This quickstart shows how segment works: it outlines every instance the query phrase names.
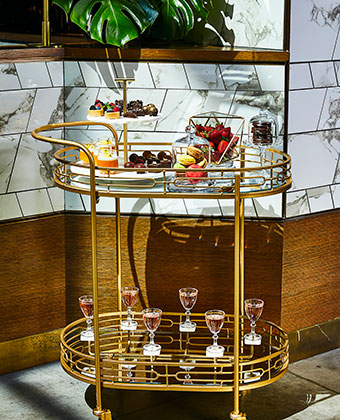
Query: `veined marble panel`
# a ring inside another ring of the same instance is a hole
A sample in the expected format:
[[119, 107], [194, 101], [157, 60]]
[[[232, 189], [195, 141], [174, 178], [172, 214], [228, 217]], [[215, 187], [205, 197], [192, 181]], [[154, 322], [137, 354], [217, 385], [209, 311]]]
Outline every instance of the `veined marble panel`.
[[337, 85], [340, 85], [340, 61], [334, 61], [335, 73], [336, 73]]
[[116, 70], [117, 77], [130, 77], [135, 78], [135, 81], [128, 84], [128, 89], [133, 88], [149, 88], [153, 89], [155, 86], [153, 81], [148, 63], [128, 62], [115, 62], [114, 66]]
[[50, 77], [52, 81], [52, 85], [55, 87], [63, 87], [64, 85], [63, 61], [55, 61], [53, 62], [48, 62], [46, 63], [48, 71], [49, 71]]
[[[41, 188], [54, 185], [53, 178], [53, 166], [54, 154], [58, 147], [57, 145], [36, 140], [29, 134], [23, 134], [14, 166], [9, 186], [9, 192], [20, 191], [37, 188]], [[61, 137], [61, 132], [56, 130], [52, 132], [54, 137]], [[46, 135], [53, 135], [48, 131]]]
[[223, 82], [222, 75], [219, 66], [215, 64], [201, 64], [195, 63], [191, 64], [184, 64], [184, 65], [189, 81], [191, 89], [205, 89], [210, 90], [214, 89], [221, 90], [225, 89]]
[[336, 86], [337, 84], [333, 62], [327, 61], [329, 62], [317, 62], [309, 64], [311, 67], [314, 84], [315, 87], [325, 87]]
[[151, 205], [153, 209], [154, 214], [159, 215], [169, 215], [167, 214], [176, 215], [187, 215], [187, 211], [183, 199], [171, 199], [171, 200], [164, 198], [160, 198], [162, 199], [150, 199]]
[[[327, 138], [323, 132], [313, 132], [309, 133], [289, 136], [288, 143], [288, 151], [292, 160], [292, 189], [298, 190], [332, 184], [338, 160], [338, 153], [331, 142]], [[338, 143], [336, 140], [332, 141]]]
[[336, 208], [340, 208], [340, 185], [338, 184], [336, 185], [332, 185], [331, 188], [330, 186], [333, 199], [334, 207]]
[[20, 135], [11, 135], [7, 136], [0, 136], [0, 193], [4, 193], [6, 192], [12, 169], [17, 151]]
[[163, 107], [161, 112], [164, 117], [157, 123], [157, 131], [171, 131], [175, 129], [178, 131], [184, 131], [188, 123], [191, 116], [210, 111], [218, 111], [228, 113], [230, 108], [233, 96], [233, 91], [201, 90], [193, 90], [189, 91], [185, 90], [169, 90], [166, 95]]
[[24, 89], [29, 88], [52, 87], [51, 79], [47, 70], [46, 64], [43, 62], [35, 62], [33, 63], [17, 63], [16, 66], [18, 75], [20, 79], [21, 84]]
[[199, 216], [222, 216], [221, 207], [220, 209], [219, 200], [215, 199], [186, 199], [184, 200], [188, 215]]
[[83, 203], [81, 195], [76, 193], [65, 191], [65, 210], [82, 211], [86, 210]]
[[[222, 213], [223, 216], [227, 216], [234, 217], [235, 213], [234, 208], [234, 200], [230, 199], [218, 199]], [[253, 200], [250, 198], [248, 198], [244, 200], [245, 217], [257, 217], [257, 215], [253, 204]]]
[[282, 194], [275, 195], [266, 197], [254, 198], [253, 200], [256, 210], [258, 217], [268, 218], [275, 217], [282, 217]]
[[222, 74], [222, 78], [224, 82], [225, 88], [228, 90], [246, 90], [259, 91], [260, 87], [258, 78], [257, 74], [253, 65], [220, 64], [219, 66]]
[[75, 86], [79, 87], [83, 87], [85, 86], [85, 82], [83, 76], [81, 72], [80, 67], [78, 62], [69, 61], [65, 61], [64, 64], [64, 77], [65, 87], [71, 87]]
[[307, 193], [309, 201], [311, 212], [313, 213], [326, 210], [333, 209], [333, 204], [332, 200], [331, 193], [329, 186], [324, 187], [316, 188], [315, 188], [307, 190]]
[[63, 211], [65, 206], [64, 201], [64, 192], [62, 189], [55, 187], [54, 187], [46, 189], [50, 198], [51, 204], [52, 202], [53, 211]]
[[116, 74], [115, 69], [113, 63], [109, 62], [79, 62], [80, 68], [87, 87], [107, 87], [118, 88], [118, 84], [115, 82]]
[[313, 84], [312, 82], [310, 69], [308, 63], [302, 63], [298, 64], [291, 64], [290, 67], [290, 75], [289, 88], [290, 90], [299, 89], [313, 88]]
[[[65, 137], [66, 139], [78, 142], [84, 144], [96, 143], [99, 139], [104, 138], [112, 138], [110, 131], [106, 129], [102, 130], [94, 129], [89, 130], [85, 129], [79, 129], [74, 128], [70, 129], [65, 129]], [[121, 132], [117, 130], [118, 139], [120, 138]], [[130, 132], [129, 135], [130, 138]]]
[[46, 189], [37, 189], [39, 190], [27, 191], [21, 192], [17, 194], [24, 216], [29, 216], [38, 214], [49, 213], [53, 211]]
[[295, 192], [288, 192], [287, 194], [286, 209], [286, 215], [288, 218], [302, 215], [311, 213], [310, 212], [310, 210], [308, 201], [307, 192], [305, 191], [299, 191]]
[[17, 199], [16, 194], [3, 194], [5, 195], [0, 195], [0, 220], [6, 220], [21, 217], [23, 216]]
[[319, 124], [317, 129], [329, 129], [340, 128], [340, 88], [328, 88], [322, 110]]
[[[326, 93], [326, 89], [310, 89], [312, 90], [293, 91], [289, 92], [289, 102], [288, 125], [288, 130], [290, 134], [294, 133], [315, 131], [317, 128], [324, 99]], [[306, 104], [308, 104], [308, 111], [306, 108]]]
[[59, 123], [63, 121], [64, 100], [63, 89], [61, 88], [50, 88], [46, 89], [38, 89], [35, 98], [29, 122], [28, 126], [27, 131], [31, 131], [36, 128], [46, 124]]
[[283, 49], [283, 35], [284, 1], [280, 0], [270, 1], [272, 0], [229, 0], [229, 3], [234, 5], [233, 19], [227, 19], [227, 26], [235, 32], [235, 46], [279, 49]]
[[90, 106], [94, 103], [97, 97], [98, 93], [98, 88], [68, 87], [64, 89], [65, 99], [65, 121], [82, 121], [87, 119], [88, 110]]
[[8, 90], [21, 89], [21, 88], [20, 84], [15, 65], [13, 64], [0, 64], [0, 90]]
[[292, 0], [291, 13], [290, 56], [291, 62], [325, 60], [331, 60], [339, 26], [339, 10], [338, 3], [333, 0]]
[[179, 63], [149, 63], [151, 72], [156, 88], [163, 88], [184, 89], [188, 89], [189, 85], [187, 77], [184, 68], [183, 64]]
[[258, 77], [261, 88], [264, 91], [284, 91], [284, 87], [285, 75], [284, 66], [280, 65], [257, 65], [255, 66], [257, 73]]
[[125, 214], [152, 214], [152, 207], [151, 207], [149, 199], [141, 198], [124, 198], [120, 200], [120, 204], [121, 212]]
[[1, 93], [0, 110], [0, 134], [19, 133], [25, 132], [33, 103], [35, 94], [35, 90], [23, 90], [19, 91], [10, 91]]

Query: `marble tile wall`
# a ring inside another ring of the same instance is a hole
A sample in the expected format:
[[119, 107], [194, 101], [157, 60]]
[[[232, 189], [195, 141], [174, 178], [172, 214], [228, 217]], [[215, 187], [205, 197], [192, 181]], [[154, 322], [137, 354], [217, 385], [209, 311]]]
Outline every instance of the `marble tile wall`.
[[340, 79], [340, 11], [338, 2], [331, 0], [292, 0], [290, 51], [291, 49], [288, 138], [288, 151], [292, 158], [293, 178], [293, 187], [287, 194], [287, 217], [291, 217], [333, 209], [340, 207], [339, 196], [340, 174]]
[[[43, 124], [63, 121], [63, 67], [61, 62], [44, 63], [40, 62], [34, 63], [18, 63], [0, 64], [0, 93], [1, 97], [0, 106], [0, 220], [5, 220], [64, 210], [64, 194], [54, 186], [52, 177], [51, 166], [53, 159], [54, 148], [49, 144], [37, 141], [29, 134], [33, 129]], [[62, 132], [56, 134], [61, 136]]]
[[[135, 81], [128, 86], [128, 100], [141, 99], [145, 103], [155, 103], [163, 117], [159, 121], [142, 125], [130, 124], [128, 135], [131, 141], [153, 142], [162, 141], [170, 142], [185, 135], [184, 131], [190, 116], [207, 111], [217, 111], [244, 116], [246, 120], [244, 133], [247, 134], [248, 120], [259, 112], [263, 106], [278, 116], [281, 130], [283, 122], [284, 98], [284, 74], [282, 66], [267, 65], [237, 65], [160, 63], [74, 62], [64, 62], [65, 84], [65, 121], [86, 120], [88, 107], [98, 98], [106, 102], [122, 98], [122, 87], [114, 81], [115, 77], [122, 76], [134, 77]], [[187, 215], [194, 216], [233, 216], [233, 200], [173, 200], [155, 199], [151, 200], [123, 199], [120, 204], [122, 213]], [[275, 196], [267, 199], [248, 200], [246, 204], [246, 215], [250, 217], [282, 217], [282, 196]], [[70, 129], [65, 132], [66, 138], [86, 143], [95, 141], [108, 132], [89, 127], [88, 129]], [[88, 198], [71, 193], [66, 195], [66, 210], [89, 210]], [[105, 212], [114, 212], [114, 199], [101, 199], [98, 210]], [[117, 129], [121, 142], [123, 135], [118, 125]]]

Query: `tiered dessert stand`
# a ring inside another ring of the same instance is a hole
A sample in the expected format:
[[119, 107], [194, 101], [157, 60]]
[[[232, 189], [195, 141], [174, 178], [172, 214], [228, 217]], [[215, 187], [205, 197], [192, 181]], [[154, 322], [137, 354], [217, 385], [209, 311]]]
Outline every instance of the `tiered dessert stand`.
[[[94, 341], [85, 342], [80, 340], [80, 333], [85, 327], [85, 318], [73, 322], [64, 329], [61, 336], [61, 363], [66, 372], [75, 378], [96, 386], [96, 407], [92, 413], [103, 420], [111, 420], [111, 412], [102, 406], [102, 387], [121, 389], [232, 392], [234, 396], [234, 406], [229, 418], [241, 420], [246, 419], [246, 414], [239, 411], [239, 392], [264, 386], [274, 382], [284, 375], [288, 367], [288, 335], [279, 327], [268, 321], [258, 321], [257, 330], [262, 336], [262, 344], [255, 346], [243, 345], [243, 338], [249, 324], [244, 315], [244, 202], [246, 198], [267, 196], [282, 193], [291, 186], [290, 165], [290, 156], [280, 151], [268, 148], [264, 165], [260, 167], [258, 150], [247, 146], [238, 146], [231, 166], [205, 169], [211, 182], [208, 187], [195, 184], [182, 190], [180, 180], [175, 169], [148, 168], [136, 170], [118, 167], [115, 174], [101, 172], [95, 167], [94, 158], [85, 146], [76, 142], [49, 137], [39, 134], [44, 131], [68, 127], [95, 125], [105, 127], [110, 130], [121, 154], [126, 157], [129, 151], [141, 150], [141, 143], [125, 143], [122, 148], [118, 142], [116, 133], [110, 124], [90, 121], [46, 125], [35, 130], [31, 133], [36, 139], [62, 145], [55, 155], [54, 181], [57, 186], [68, 191], [90, 195], [91, 204], [92, 254], [94, 314]], [[160, 356], [143, 356], [143, 344], [147, 342], [148, 335], [142, 321], [141, 313], [135, 313], [134, 317], [139, 323], [136, 331], [122, 331], [119, 322], [127, 315], [122, 309], [120, 294], [122, 282], [121, 257], [120, 200], [126, 197], [150, 198], [213, 198], [234, 200], [235, 205], [234, 252], [234, 314], [227, 315], [219, 340], [226, 350], [222, 358], [206, 358], [205, 347], [211, 344], [211, 336], [205, 324], [204, 314], [192, 312], [191, 319], [197, 323], [196, 333], [179, 332], [179, 324], [184, 317], [184, 313], [163, 313], [161, 324], [156, 334], [157, 342], [163, 346]], [[118, 312], [99, 314], [98, 302], [96, 204], [101, 197], [114, 197], [116, 204], [116, 228]], [[154, 143], [150, 145], [143, 143], [144, 149], [171, 149], [171, 143]], [[88, 157], [89, 165], [81, 164], [78, 158], [79, 149]], [[186, 375], [190, 372], [189, 384]]]

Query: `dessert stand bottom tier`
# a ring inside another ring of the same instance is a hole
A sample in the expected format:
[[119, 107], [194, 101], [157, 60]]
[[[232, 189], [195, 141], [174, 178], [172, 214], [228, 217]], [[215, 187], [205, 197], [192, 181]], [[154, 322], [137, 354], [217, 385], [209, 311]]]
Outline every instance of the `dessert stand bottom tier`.
[[[190, 318], [197, 324], [195, 332], [179, 332], [179, 324], [185, 320], [185, 315], [177, 313], [163, 313], [161, 324], [156, 333], [155, 341], [163, 347], [159, 356], [147, 356], [143, 354], [143, 345], [149, 341], [149, 335], [144, 325], [141, 313], [134, 313], [134, 319], [139, 323], [136, 331], [122, 331], [119, 323], [127, 317], [125, 312], [102, 313], [99, 318], [100, 354], [100, 379], [103, 386], [108, 388], [157, 390], [229, 392], [233, 390], [234, 374], [234, 315], [226, 315], [224, 325], [219, 335], [218, 343], [225, 348], [224, 357], [212, 358], [206, 357], [206, 347], [212, 345], [212, 336], [205, 323], [204, 314], [192, 314]], [[257, 321], [256, 332], [262, 335], [262, 345], [245, 345], [242, 338], [249, 330], [249, 321], [245, 318], [240, 318], [240, 331], [239, 384], [240, 390], [252, 389], [267, 385], [282, 377], [288, 367], [288, 336], [281, 328], [268, 321], [261, 320]], [[61, 363], [66, 372], [77, 379], [94, 385], [96, 376], [94, 348], [94, 341], [81, 341], [80, 334], [86, 327], [85, 317], [74, 322], [66, 327], [61, 334]]]

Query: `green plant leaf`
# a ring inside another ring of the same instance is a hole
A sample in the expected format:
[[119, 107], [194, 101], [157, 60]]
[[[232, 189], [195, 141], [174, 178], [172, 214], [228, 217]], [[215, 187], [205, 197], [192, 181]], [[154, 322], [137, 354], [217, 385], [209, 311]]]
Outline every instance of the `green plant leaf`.
[[70, 19], [84, 30], [90, 33], [91, 38], [103, 43], [106, 43], [118, 46], [122, 46], [131, 40], [136, 38], [148, 28], [154, 22], [158, 15], [158, 11], [155, 7], [154, 3], [147, 0], [77, 0], [72, 8], [72, 0], [53, 0], [53, 2], [62, 7], [65, 12], [70, 14]]
[[195, 16], [198, 16], [204, 20], [208, 17], [208, 12], [204, 5], [203, 0], [158, 0], [159, 15], [152, 28], [152, 36], [163, 39], [170, 40], [183, 39], [194, 26], [195, 22]]

